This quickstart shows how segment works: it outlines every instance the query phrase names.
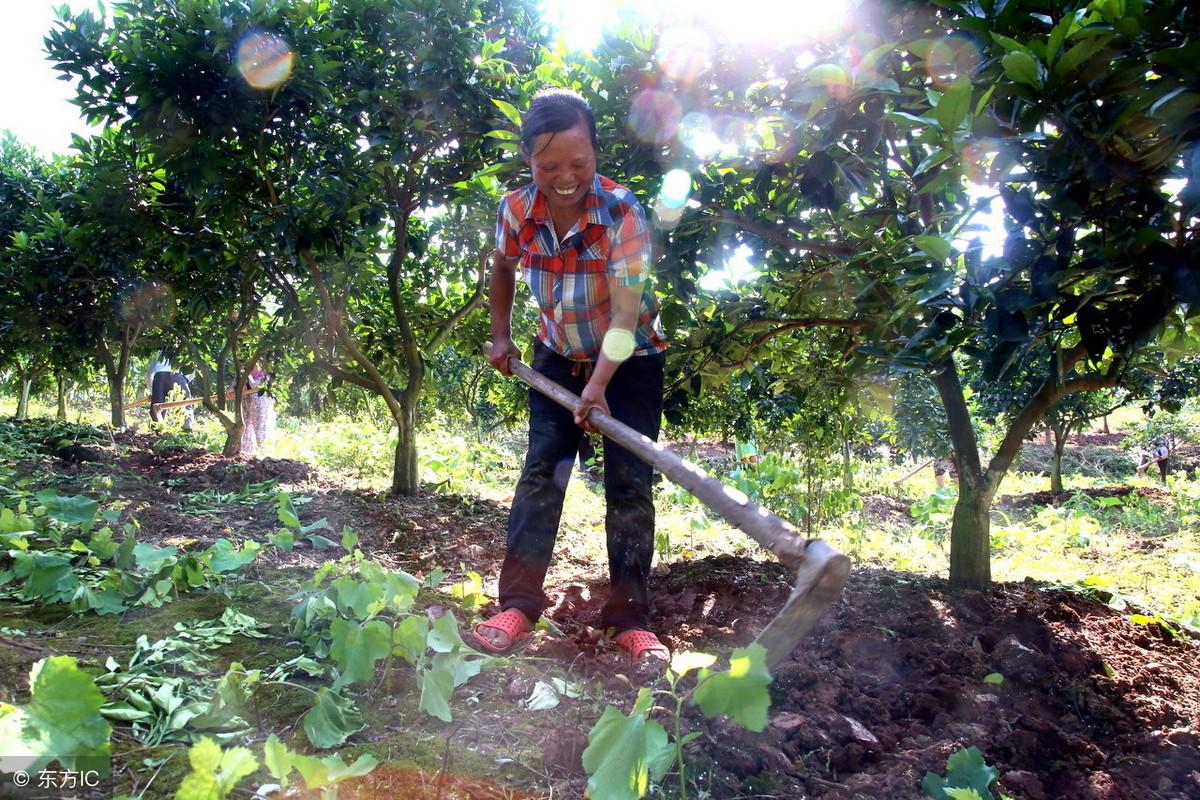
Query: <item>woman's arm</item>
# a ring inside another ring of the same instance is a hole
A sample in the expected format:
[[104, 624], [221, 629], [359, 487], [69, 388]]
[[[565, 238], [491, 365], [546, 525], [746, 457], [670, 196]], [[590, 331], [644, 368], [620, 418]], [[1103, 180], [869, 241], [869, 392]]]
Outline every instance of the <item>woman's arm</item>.
[[610, 413], [605, 397], [606, 388], [616, 370], [632, 353], [635, 346], [635, 332], [641, 305], [641, 292], [649, 288], [646, 283], [629, 286], [610, 280], [610, 296], [612, 319], [604, 338], [602, 348], [591, 377], [581, 394], [581, 403], [575, 415], [575, 422], [587, 430], [596, 430], [586, 420], [587, 413], [594, 407], [606, 413]]
[[516, 272], [515, 270], [516, 260], [504, 257], [502, 253], [497, 251], [493, 260], [489, 291], [489, 306], [491, 318], [492, 346], [489, 362], [504, 375], [512, 375], [507, 363], [510, 356], [521, 356], [511, 337], [511, 317], [515, 293]]

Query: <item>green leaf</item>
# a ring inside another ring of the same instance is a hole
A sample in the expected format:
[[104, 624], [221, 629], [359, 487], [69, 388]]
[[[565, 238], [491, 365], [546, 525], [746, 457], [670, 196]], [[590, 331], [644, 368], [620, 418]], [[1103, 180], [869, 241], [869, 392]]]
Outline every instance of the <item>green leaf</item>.
[[21, 708], [0, 704], [0, 740], [6, 742], [7, 754], [16, 755], [20, 750], [36, 759], [26, 770], [34, 773], [56, 759], [65, 770], [94, 770], [107, 774], [109, 764], [111, 727], [100, 712], [105, 700], [92, 677], [78, 668], [74, 657], [55, 656], [35, 662], [30, 673], [31, 699], [29, 704]]
[[1007, 54], [1002, 58], [1002, 63], [1005, 73], [1011, 80], [1037, 88], [1042, 85], [1041, 67], [1038, 61], [1029, 53], [1021, 51], [1015, 51]]
[[965, 787], [961, 788], [950, 787], [944, 790], [945, 794], [954, 800], [986, 800], [974, 789]]
[[336, 601], [339, 612], [359, 620], [365, 620], [377, 614], [384, 606], [384, 587], [377, 582], [361, 583], [348, 576], [343, 576], [332, 583], [330, 588], [336, 592]]
[[338, 754], [331, 754], [320, 758], [304, 755], [296, 755], [294, 759], [295, 768], [301, 773], [307, 789], [312, 790], [330, 787], [348, 778], [365, 776], [375, 769], [379, 762], [369, 754], [362, 754], [348, 767]]
[[674, 749], [664, 728], [647, 717], [650, 700], [649, 690], [644, 688], [639, 691], [639, 701], [628, 717], [614, 706], [607, 706], [600, 718], [589, 732], [589, 743], [582, 756], [584, 767], [589, 776], [588, 785], [590, 796], [607, 800], [636, 800], [646, 794], [652, 777], [660, 777], [669, 767]]
[[693, 669], [708, 668], [715, 662], [717, 657], [711, 654], [693, 651], [679, 651], [672, 654], [670, 665], [671, 670], [680, 678]]
[[256, 771], [259, 765], [250, 750], [244, 747], [235, 747], [225, 751], [211, 738], [205, 737], [189, 749], [189, 761], [193, 771], [184, 778], [175, 796], [177, 800], [221, 800], [229, 795], [240, 780]]
[[495, 98], [492, 98], [492, 102], [497, 106], [506, 119], [516, 127], [520, 129], [521, 123], [521, 117], [520, 113], [514, 105], [506, 101]]
[[725, 714], [748, 729], [757, 732], [764, 729], [770, 704], [769, 686], [771, 677], [765, 663], [766, 650], [759, 644], [753, 643], [747, 647], [734, 650], [730, 659], [730, 670], [711, 674], [707, 669], [701, 672], [699, 682], [693, 694], [694, 700], [707, 717]]
[[929, 155], [919, 164], [914, 172], [914, 177], [922, 174], [934, 166], [943, 162], [955, 154], [952, 148], [947, 147], [935, 150]]
[[255, 560], [261, 545], [251, 540], [246, 541], [240, 551], [235, 549], [231, 542], [222, 537], [206, 550], [204, 555], [211, 569], [217, 573], [221, 573], [235, 571]]
[[955, 132], [965, 120], [970, 112], [970, 104], [972, 89], [969, 79], [960, 79], [946, 89], [933, 112], [944, 130], [948, 132]]
[[380, 620], [373, 620], [362, 625], [339, 618], [333, 621], [330, 632], [332, 638], [330, 654], [338, 666], [339, 676], [333, 687], [335, 691], [350, 683], [370, 680], [374, 675], [376, 661], [388, 657], [391, 651], [391, 631], [388, 625]]
[[987, 675], [982, 679], [984, 683], [996, 685], [1002, 685], [1005, 680], [1003, 674], [994, 672]]
[[950, 242], [938, 236], [924, 235], [913, 237], [914, 244], [921, 250], [932, 258], [943, 262], [951, 258], [953, 254], [953, 249]]
[[[991, 800], [993, 796], [989, 787], [997, 778], [999, 773], [996, 769], [987, 765], [977, 747], [970, 747], [956, 752], [950, 756], [947, 762], [947, 771], [944, 777], [928, 772], [922, 781], [922, 788], [933, 800], [954, 800], [956, 796], [948, 791], [954, 789], [965, 789], [973, 791], [981, 798]], [[964, 797], [960, 794], [956, 797]]]
[[99, 502], [82, 496], [59, 497], [55, 490], [46, 490], [38, 492], [35, 496], [39, 504], [45, 506], [47, 514], [60, 522], [70, 525], [77, 525], [83, 527], [90, 526], [94, 521], [99, 509]]
[[341, 546], [348, 552], [352, 552], [359, 540], [359, 536], [348, 526], [344, 526], [342, 531]]
[[277, 514], [280, 523], [287, 527], [296, 529], [300, 529], [300, 521], [289, 494], [281, 491], [277, 496]]
[[289, 776], [293, 768], [297, 754], [291, 750], [272, 733], [264, 744], [263, 753], [263, 759], [264, 765], [272, 776], [279, 782], [282, 788], [286, 788]]
[[452, 613], [446, 612], [433, 623], [427, 638], [427, 644], [429, 648], [438, 653], [447, 653], [458, 649], [467, 648], [460, 635], [455, 617]]
[[421, 676], [421, 692], [418, 709], [446, 722], [452, 721], [452, 715], [449, 703], [454, 687], [454, 676], [453, 671], [446, 667], [424, 670]]
[[138, 567], [142, 570], [149, 573], [158, 573], [167, 562], [177, 558], [178, 550], [174, 546], [158, 547], [145, 543], [138, 543], [133, 548], [133, 557]]
[[316, 700], [313, 706], [303, 717], [303, 727], [309, 740], [314, 746], [324, 749], [342, 744], [350, 735], [363, 727], [361, 717], [351, 701], [326, 688], [317, 689]]
[[447, 592], [453, 597], [461, 601], [462, 605], [467, 608], [477, 608], [486, 604], [488, 600], [483, 591], [483, 581], [479, 573], [472, 571], [467, 573], [465, 580], [451, 585], [442, 590]]
[[1090, 37], [1081, 41], [1069, 49], [1055, 66], [1053, 72], [1056, 77], [1061, 77], [1069, 75], [1087, 61], [1107, 47], [1112, 38], [1111, 34]]
[[429, 631], [429, 624], [426, 617], [413, 615], [405, 618], [396, 627], [393, 633], [393, 644], [396, 652], [410, 664], [415, 666], [417, 662], [424, 654], [426, 650], [426, 641]]
[[529, 697], [522, 701], [522, 706], [531, 711], [548, 710], [557, 707], [560, 703], [559, 695], [551, 684], [538, 680], [535, 685]]
[[277, 530], [268, 536], [269, 542], [279, 549], [290, 554], [294, 546], [295, 537], [291, 530], [284, 528]]

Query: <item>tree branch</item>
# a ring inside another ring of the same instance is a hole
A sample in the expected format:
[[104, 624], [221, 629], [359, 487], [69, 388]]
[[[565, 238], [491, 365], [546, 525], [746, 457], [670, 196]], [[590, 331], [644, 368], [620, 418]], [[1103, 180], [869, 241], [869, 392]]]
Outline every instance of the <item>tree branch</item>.
[[476, 308], [482, 305], [485, 299], [485, 292], [487, 269], [487, 265], [494, 249], [481, 251], [478, 260], [477, 283], [472, 296], [466, 301], [448, 318], [442, 324], [426, 346], [426, 352], [432, 355], [440, 349], [446, 339], [456, 326]]
[[750, 220], [733, 213], [718, 205], [708, 206], [715, 214], [715, 222], [719, 224], [728, 224], [746, 231], [758, 237], [790, 249], [801, 250], [817, 254], [844, 256], [856, 255], [856, 249], [843, 245], [835, 245], [792, 238], [789, 229], [775, 229]]

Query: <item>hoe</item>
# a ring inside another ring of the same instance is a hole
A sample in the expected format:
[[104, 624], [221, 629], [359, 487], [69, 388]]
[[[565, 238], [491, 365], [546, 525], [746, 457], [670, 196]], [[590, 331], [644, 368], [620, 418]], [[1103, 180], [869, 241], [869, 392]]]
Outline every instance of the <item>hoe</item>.
[[[839, 597], [850, 572], [850, 559], [834, 550], [821, 539], [805, 539], [795, 527], [659, 444], [598, 409], [592, 409], [587, 416], [591, 424], [608, 438], [651, 465], [676, 484], [683, 487], [728, 522], [741, 530], [795, 571], [796, 577], [788, 601], [756, 639], [767, 651], [767, 663], [773, 666], [784, 660]], [[554, 383], [514, 357], [508, 362], [512, 372], [531, 387], [565, 408], [574, 411], [581, 402], [579, 397]]]

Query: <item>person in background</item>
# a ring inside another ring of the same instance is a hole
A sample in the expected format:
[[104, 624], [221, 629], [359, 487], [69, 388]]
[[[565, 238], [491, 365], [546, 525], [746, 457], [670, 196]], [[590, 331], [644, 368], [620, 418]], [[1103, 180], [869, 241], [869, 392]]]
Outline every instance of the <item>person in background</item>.
[[1159, 441], [1148, 451], [1144, 452], [1140, 463], [1137, 468], [1137, 474], [1143, 474], [1151, 464], [1156, 464], [1159, 470], [1161, 482], [1165, 483], [1169, 469], [1169, 461], [1171, 453], [1171, 448], [1167, 442]]
[[[178, 389], [182, 399], [192, 399], [188, 377], [174, 370], [170, 361], [160, 353], [156, 353], [151, 359], [147, 371], [147, 381], [151, 399], [150, 412], [152, 421], [161, 423], [165, 421], [165, 410], [159, 409], [158, 405], [167, 402], [174, 390]], [[194, 425], [194, 412], [191, 405], [181, 407], [183, 418], [183, 430], [191, 431]]]
[[[468, 635], [486, 652], [505, 653], [527, 636], [547, 604], [543, 586], [555, 542], [566, 486], [585, 430], [594, 431], [586, 416], [595, 408], [656, 440], [662, 414], [665, 340], [658, 320], [658, 303], [648, 281], [652, 259], [650, 234], [643, 211], [630, 190], [595, 172], [598, 144], [594, 114], [585, 99], [571, 91], [553, 88], [535, 96], [521, 123], [521, 152], [532, 173], [532, 183], [507, 195], [500, 204], [489, 298], [493, 340], [489, 361], [503, 374], [510, 375], [509, 357], [521, 355], [510, 335], [516, 272], [519, 267], [539, 307], [540, 329], [535, 342], [533, 369], [582, 398], [575, 416], [535, 391], [529, 394], [529, 442], [525, 464], [514, 495], [508, 524], [507, 547], [499, 581], [500, 613], [476, 626]], [[603, 443], [610, 594], [599, 621], [634, 662], [665, 662], [670, 652], [648, 628], [650, 608], [648, 584], [654, 534], [651, 467], [606, 437]]]
[[275, 401], [267, 392], [268, 375], [260, 368], [255, 367], [248, 377], [241, 400], [243, 427], [240, 453], [244, 456], [251, 456], [271, 439], [275, 424]]

